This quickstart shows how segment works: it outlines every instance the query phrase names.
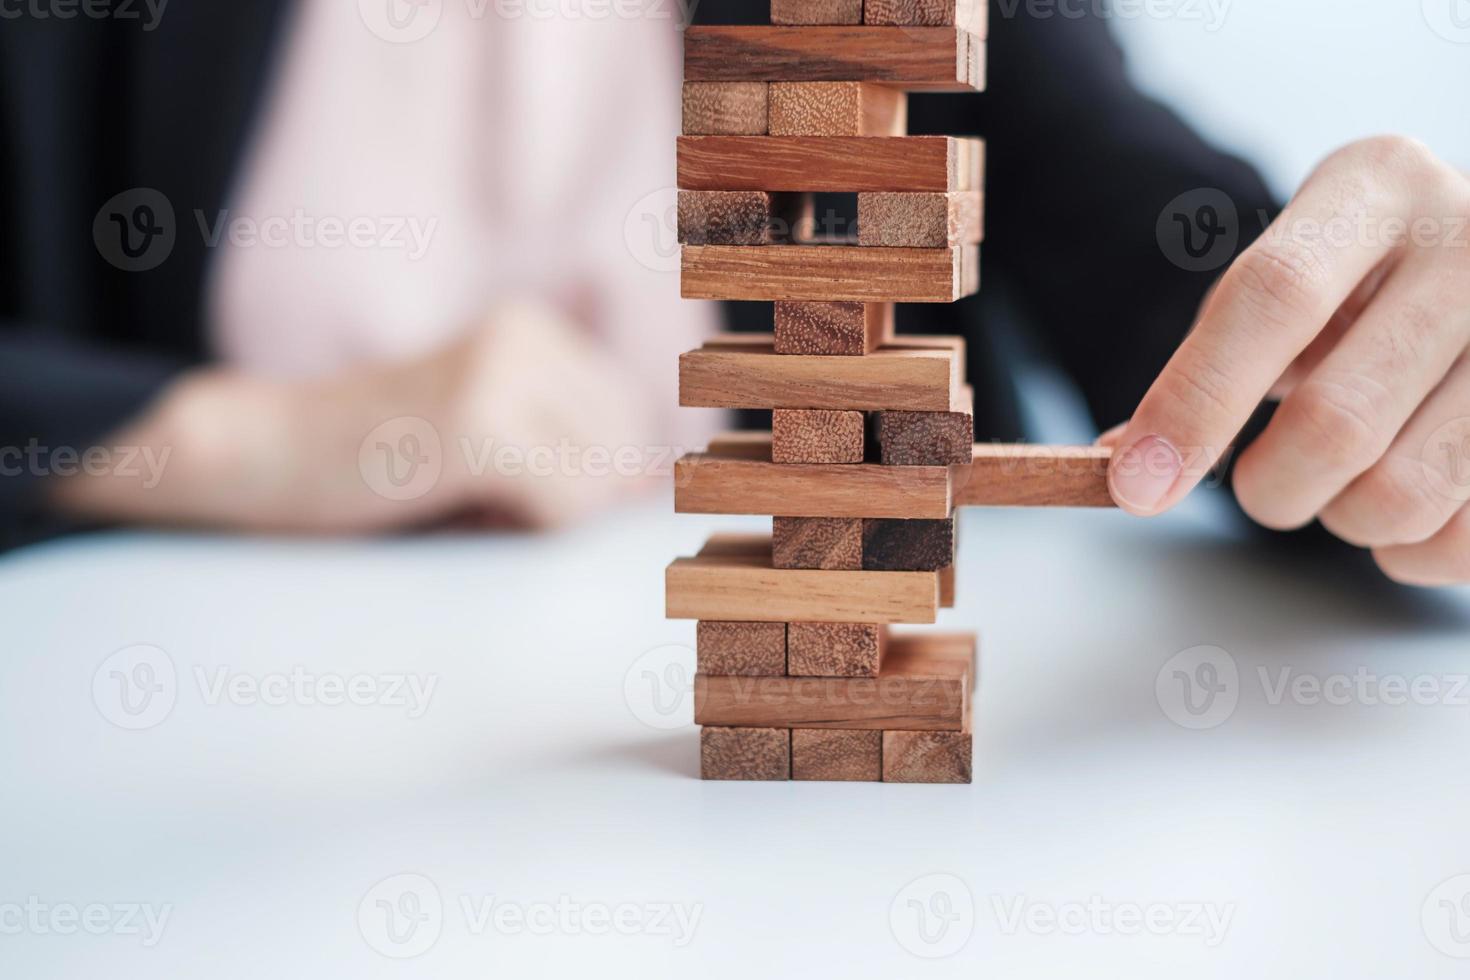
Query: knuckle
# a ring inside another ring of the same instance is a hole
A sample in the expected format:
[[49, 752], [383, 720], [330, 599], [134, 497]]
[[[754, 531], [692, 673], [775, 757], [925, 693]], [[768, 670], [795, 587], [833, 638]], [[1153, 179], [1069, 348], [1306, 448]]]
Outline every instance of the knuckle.
[[1305, 243], [1282, 240], [1262, 244], [1247, 250], [1233, 268], [1234, 284], [1259, 315], [1272, 326], [1283, 327], [1296, 316], [1315, 312], [1329, 271], [1320, 255]]
[[[1425, 476], [1422, 465], [1404, 457], [1390, 457], [1381, 461], [1358, 479], [1350, 489], [1345, 501], [1349, 506], [1333, 508], [1330, 522], [1324, 518], [1330, 530], [1361, 545], [1376, 546], [1417, 544], [1432, 537], [1452, 515], [1451, 502], [1436, 495]], [[1350, 521], [1345, 514], [1354, 515]]]
[[1431, 169], [1437, 169], [1437, 159], [1428, 146], [1421, 141], [1404, 135], [1392, 134], [1376, 136], [1361, 140], [1349, 147], [1348, 152], [1372, 172], [1388, 177], [1399, 178], [1418, 176]]
[[1386, 413], [1384, 403], [1389, 395], [1380, 385], [1359, 375], [1332, 379], [1314, 378], [1302, 383], [1280, 409], [1287, 415], [1283, 422], [1302, 432], [1301, 441], [1311, 456], [1335, 471], [1362, 472], [1375, 462], [1385, 449], [1391, 434], [1384, 423]]
[[1230, 418], [1235, 413], [1230, 398], [1230, 381], [1219, 369], [1203, 358], [1193, 358], [1189, 362], [1179, 365], [1178, 369], [1168, 371], [1160, 378], [1159, 395], [1185, 418], [1198, 418], [1202, 416], [1213, 419]]

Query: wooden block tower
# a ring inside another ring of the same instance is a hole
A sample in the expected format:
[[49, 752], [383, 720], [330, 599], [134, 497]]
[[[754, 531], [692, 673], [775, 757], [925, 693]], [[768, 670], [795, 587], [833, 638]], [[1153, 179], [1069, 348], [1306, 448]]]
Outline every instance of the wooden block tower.
[[[695, 703], [704, 778], [970, 782], [976, 647], [974, 634], [889, 633], [892, 624], [929, 624], [954, 600], [955, 508], [966, 503], [1107, 505], [1105, 450], [974, 445], [971, 392], [964, 382], [964, 341], [957, 337], [894, 336], [894, 302], [951, 302], [978, 291], [984, 145], [978, 139], [906, 135], [907, 91], [975, 92], [983, 87], [985, 0], [772, 0], [770, 26], [692, 27], [686, 31], [683, 130], [676, 149], [682, 296], [692, 299], [773, 301], [773, 333], [719, 337], [679, 359], [682, 406], [772, 410], [772, 431], [731, 433], [679, 461], [675, 471], [677, 512], [774, 515], [771, 536], [715, 535], [696, 556], [673, 561], [666, 573], [667, 616], [698, 620]], [[813, 193], [856, 194], [857, 233], [834, 236], [816, 227]]]

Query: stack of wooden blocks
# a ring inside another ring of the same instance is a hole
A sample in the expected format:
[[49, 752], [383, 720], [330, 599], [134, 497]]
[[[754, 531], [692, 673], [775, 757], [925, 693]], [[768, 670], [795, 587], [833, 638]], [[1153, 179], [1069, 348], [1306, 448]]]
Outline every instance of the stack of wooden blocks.
[[[695, 557], [677, 559], [666, 571], [667, 614], [698, 621], [695, 708], [704, 778], [970, 782], [976, 647], [974, 634], [889, 633], [892, 624], [929, 624], [954, 599], [955, 507], [964, 504], [1107, 504], [1104, 450], [975, 445], [963, 339], [893, 334], [894, 302], [953, 302], [979, 287], [983, 144], [978, 139], [906, 135], [906, 91], [977, 91], [983, 86], [985, 0], [772, 0], [771, 26], [691, 27], [686, 31], [683, 134], [678, 141], [678, 228], [682, 251], [682, 296], [693, 299], [774, 301], [773, 334], [724, 336], [680, 357], [682, 406], [772, 410], [771, 432], [733, 432], [676, 466], [676, 510], [682, 513], [774, 514], [771, 536], [715, 535]], [[856, 194], [857, 234], [834, 234], [816, 222], [813, 193]]]

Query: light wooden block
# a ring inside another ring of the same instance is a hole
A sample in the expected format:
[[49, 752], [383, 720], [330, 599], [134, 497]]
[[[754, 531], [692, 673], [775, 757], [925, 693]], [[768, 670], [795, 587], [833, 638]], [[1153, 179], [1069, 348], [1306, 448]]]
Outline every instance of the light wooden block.
[[878, 571], [940, 570], [953, 564], [955, 552], [955, 518], [927, 520], [869, 519], [863, 520], [863, 568]]
[[800, 302], [776, 301], [774, 305], [774, 349], [779, 354], [856, 356], [871, 353], [893, 339], [893, 303], [821, 302]]
[[768, 83], [758, 82], [685, 82], [682, 91], [682, 132], [686, 135], [765, 135], [768, 131]]
[[978, 244], [982, 239], [982, 191], [973, 190], [946, 192], [866, 192], [858, 194], [858, 218], [859, 244], [866, 246], [909, 247], [931, 248], [952, 245]]
[[882, 780], [886, 782], [915, 783], [970, 783], [972, 779], [972, 754], [973, 736], [970, 731], [946, 732], [930, 732], [885, 730], [882, 737]]
[[770, 0], [770, 23], [778, 25], [856, 25], [862, 22], [864, 0]]
[[[962, 731], [968, 723], [974, 663], [974, 638], [966, 634], [893, 635], [878, 677], [769, 677], [753, 678], [695, 675], [695, 723], [761, 727], [865, 730]], [[878, 573], [893, 576], [907, 573]]]
[[977, 39], [985, 39], [988, 34], [988, 0], [864, 0], [863, 19], [864, 24], [879, 26], [935, 26], [952, 25], [960, 27]]
[[763, 245], [795, 241], [808, 227], [814, 216], [810, 195], [756, 191], [681, 191], [677, 194], [677, 231], [679, 243], [698, 245]]
[[975, 246], [959, 246], [934, 249], [783, 245], [753, 246], [683, 246], [681, 256], [681, 296], [688, 299], [849, 301], [866, 302], [951, 302], [978, 291], [978, 280], [972, 273], [979, 263]]
[[883, 26], [696, 26], [685, 29], [684, 78], [693, 81], [845, 81], [883, 82], [908, 91], [978, 91], [983, 88], [984, 76], [977, 73], [976, 47], [983, 48], [983, 42], [959, 27], [912, 26], [899, 29]]
[[776, 353], [769, 335], [752, 334], [721, 336], [679, 357], [679, 405], [692, 407], [771, 409], [790, 406], [821, 409], [869, 411], [897, 410], [945, 411], [961, 397], [963, 361], [954, 348], [886, 347], [866, 357], [832, 356], [796, 356]]
[[756, 622], [700, 621], [697, 625], [697, 671], [710, 674], [753, 676], [782, 675], [786, 673], [786, 625], [782, 623]]
[[792, 729], [791, 778], [798, 780], [843, 781], [881, 781], [883, 733], [876, 731], [816, 729]]
[[956, 498], [957, 505], [988, 506], [1115, 507], [1107, 485], [1107, 473], [1112, 454], [1109, 448], [1089, 446], [1065, 446], [974, 444], [969, 476]]
[[[667, 618], [724, 621], [918, 623], [934, 623], [938, 605], [938, 574], [931, 572], [884, 572], [775, 569], [772, 565], [769, 536], [717, 535], [711, 541], [716, 550], [676, 560], [666, 568], [666, 612]], [[750, 544], [748, 553], [727, 553], [732, 542]]]
[[792, 517], [775, 516], [773, 520], [772, 561], [776, 568], [789, 569], [861, 570], [863, 566], [862, 555], [863, 520], [858, 518]]
[[879, 675], [887, 637], [887, 629], [877, 624], [792, 622], [788, 626], [788, 647], [787, 674], [794, 676], [853, 677], [871, 677]]
[[973, 452], [973, 416], [968, 412], [933, 412], [885, 411], [877, 413], [874, 431], [880, 462], [886, 465], [939, 465], [962, 464], [971, 459]]
[[705, 727], [700, 732], [701, 778], [708, 780], [786, 780], [790, 778], [790, 758], [791, 746], [790, 731], [782, 729], [735, 727]]
[[907, 125], [906, 96], [902, 91], [882, 85], [857, 82], [775, 82], [769, 86], [768, 133], [774, 136], [842, 136], [895, 137], [905, 135]]
[[847, 464], [863, 462], [865, 415], [860, 411], [845, 411], [814, 409], [774, 409], [772, 420], [772, 460], [777, 463]]
[[675, 510], [679, 513], [727, 514], [766, 514], [787, 517], [857, 517], [944, 518], [951, 515], [955, 491], [967, 468], [963, 467], [888, 467], [876, 464], [780, 464], [740, 455], [726, 456], [708, 453], [687, 454], [675, 463]]
[[980, 140], [942, 136], [680, 136], [676, 146], [676, 180], [678, 188], [697, 190], [748, 190], [845, 193], [871, 191], [943, 192], [970, 189], [977, 176], [975, 160], [983, 157]]

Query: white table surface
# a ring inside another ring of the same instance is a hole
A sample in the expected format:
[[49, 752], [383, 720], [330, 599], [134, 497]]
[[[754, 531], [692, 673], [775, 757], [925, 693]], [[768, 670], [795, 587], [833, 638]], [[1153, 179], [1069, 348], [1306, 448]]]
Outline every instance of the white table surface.
[[[1454, 690], [1470, 669], [1470, 595], [1357, 588], [1214, 532], [1200, 510], [1148, 523], [1110, 512], [965, 512], [957, 603], [938, 628], [979, 629], [982, 641], [973, 786], [700, 782], [690, 696], [647, 678], [687, 679], [694, 625], [662, 620], [662, 567], [713, 528], [760, 524], [671, 516], [665, 500], [553, 538], [433, 537], [387, 541], [286, 541], [117, 533], [59, 542], [0, 559], [0, 609], [7, 627], [0, 709], [0, 975], [7, 977], [722, 977], [787, 976], [1452, 977], [1470, 970], [1469, 887], [1470, 817], [1470, 690]], [[421, 715], [401, 704], [264, 703], [212, 688], [222, 677], [268, 678], [299, 667], [313, 677], [413, 675], [437, 683]], [[1205, 643], [1225, 649], [1240, 678], [1200, 730], [1176, 725], [1170, 665], [1161, 702], [1155, 680], [1173, 655]], [[1299, 673], [1431, 680], [1439, 704], [1335, 704], [1269, 697], [1283, 665]], [[133, 677], [139, 643], [163, 650], [175, 681], [139, 716], [120, 713], [118, 677]], [[386, 933], [387, 910], [410, 911], [418, 894], [417, 926]], [[620, 915], [625, 934], [603, 929], [599, 914]], [[91, 935], [67, 916], [93, 915]]]

